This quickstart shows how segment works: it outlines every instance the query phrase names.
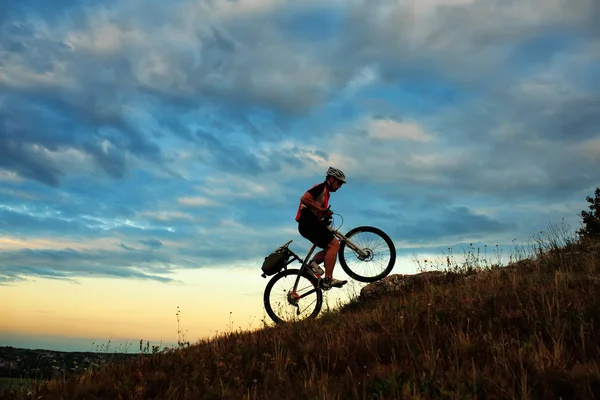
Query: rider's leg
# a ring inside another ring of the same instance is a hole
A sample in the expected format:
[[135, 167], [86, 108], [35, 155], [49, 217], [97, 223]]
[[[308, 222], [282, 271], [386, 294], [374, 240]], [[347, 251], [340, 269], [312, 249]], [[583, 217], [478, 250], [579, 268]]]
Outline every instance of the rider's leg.
[[301, 218], [298, 224], [298, 230], [300, 234], [314, 244], [324, 249], [314, 254], [311, 261], [314, 261], [318, 264], [322, 264], [325, 259], [327, 245], [334, 236], [327, 230], [327, 228], [320, 223], [312, 213], [306, 213]]
[[312, 259], [312, 261], [314, 261], [318, 264], [320, 264], [324, 262], [326, 253], [326, 250], [322, 250], [316, 253], [315, 253]]
[[332, 277], [333, 270], [335, 266], [338, 250], [339, 252], [340, 245], [339, 241], [335, 238], [333, 238], [327, 247], [325, 257], [325, 278]]

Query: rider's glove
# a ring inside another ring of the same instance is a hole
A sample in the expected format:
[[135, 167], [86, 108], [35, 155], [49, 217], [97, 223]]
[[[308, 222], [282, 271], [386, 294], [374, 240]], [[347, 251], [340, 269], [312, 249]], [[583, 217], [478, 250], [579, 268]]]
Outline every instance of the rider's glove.
[[327, 225], [331, 225], [332, 221], [332, 219], [333, 211], [332, 211], [328, 208], [322, 213], [323, 217], [323, 222]]

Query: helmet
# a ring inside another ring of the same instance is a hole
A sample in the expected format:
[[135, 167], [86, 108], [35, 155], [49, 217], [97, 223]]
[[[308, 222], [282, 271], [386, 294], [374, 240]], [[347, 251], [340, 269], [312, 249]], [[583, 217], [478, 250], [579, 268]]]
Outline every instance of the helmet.
[[340, 170], [336, 168], [332, 167], [329, 167], [327, 171], [326, 176], [332, 176], [344, 183], [346, 183], [346, 179], [344, 173]]

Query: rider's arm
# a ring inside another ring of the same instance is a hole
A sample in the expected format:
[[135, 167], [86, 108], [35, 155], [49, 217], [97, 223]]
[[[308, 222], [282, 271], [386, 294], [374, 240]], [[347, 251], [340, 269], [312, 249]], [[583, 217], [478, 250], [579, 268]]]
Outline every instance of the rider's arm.
[[323, 212], [327, 210], [327, 209], [321, 206], [317, 203], [309, 192], [306, 192], [301, 198], [301, 203], [308, 207], [310, 209], [316, 212]]

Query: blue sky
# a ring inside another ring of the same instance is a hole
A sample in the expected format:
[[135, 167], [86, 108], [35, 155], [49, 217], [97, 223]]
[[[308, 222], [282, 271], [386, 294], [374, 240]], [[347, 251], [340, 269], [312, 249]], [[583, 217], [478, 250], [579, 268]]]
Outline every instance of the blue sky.
[[[349, 183], [332, 196], [332, 208], [344, 216], [344, 226], [376, 225], [391, 235], [401, 255], [439, 254], [449, 247], [475, 243], [508, 247], [526, 241], [549, 224], [564, 222], [578, 229], [586, 198], [599, 184], [600, 161], [600, 7], [595, 0], [526, 0], [512, 3], [498, 0], [372, 1], [332, 2], [259, 0], [91, 1], [23, 1], [3, 1], [0, 15], [0, 291], [50, 279], [75, 283], [112, 279], [185, 285], [178, 273], [213, 268], [223, 273], [213, 285], [224, 285], [244, 268], [259, 269], [263, 257], [286, 240], [294, 238], [299, 250], [307, 246], [297, 233], [294, 218], [300, 197], [332, 165], [345, 171]], [[395, 273], [414, 271], [414, 265], [399, 264]]]

